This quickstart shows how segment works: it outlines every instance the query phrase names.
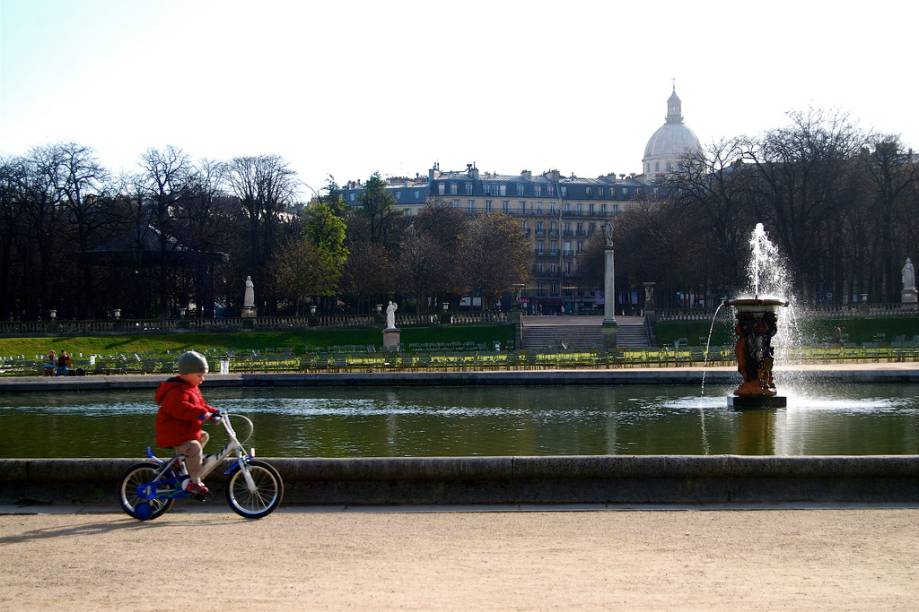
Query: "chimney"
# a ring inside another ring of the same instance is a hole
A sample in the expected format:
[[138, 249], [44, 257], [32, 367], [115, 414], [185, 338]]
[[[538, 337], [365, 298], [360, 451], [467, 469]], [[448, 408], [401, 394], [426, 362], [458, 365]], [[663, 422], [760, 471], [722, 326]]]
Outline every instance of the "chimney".
[[521, 176], [526, 179], [530, 179], [532, 178], [532, 174], [530, 170], [522, 170], [521, 172]]

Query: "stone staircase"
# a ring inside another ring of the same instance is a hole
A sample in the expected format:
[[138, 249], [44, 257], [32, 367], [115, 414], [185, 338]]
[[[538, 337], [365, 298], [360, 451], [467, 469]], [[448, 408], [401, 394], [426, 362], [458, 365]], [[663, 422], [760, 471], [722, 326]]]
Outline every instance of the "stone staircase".
[[[531, 316], [522, 318], [522, 348], [529, 350], [562, 350], [569, 351], [598, 349], [603, 347], [602, 331], [602, 317], [592, 316]], [[649, 345], [642, 317], [617, 317], [617, 346], [628, 348], [646, 347]]]
[[641, 317], [617, 317], [617, 348], [645, 348], [649, 347], [649, 341], [643, 318]]

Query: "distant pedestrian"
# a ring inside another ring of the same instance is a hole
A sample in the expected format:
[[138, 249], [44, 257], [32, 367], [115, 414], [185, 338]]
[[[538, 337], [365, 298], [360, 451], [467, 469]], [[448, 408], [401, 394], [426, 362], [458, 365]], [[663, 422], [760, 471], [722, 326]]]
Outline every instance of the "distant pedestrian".
[[56, 375], [67, 375], [72, 362], [70, 357], [67, 351], [62, 350], [57, 360]]
[[45, 376], [53, 376], [55, 372], [57, 365], [57, 358], [56, 354], [54, 350], [50, 350], [43, 365], [43, 372]]

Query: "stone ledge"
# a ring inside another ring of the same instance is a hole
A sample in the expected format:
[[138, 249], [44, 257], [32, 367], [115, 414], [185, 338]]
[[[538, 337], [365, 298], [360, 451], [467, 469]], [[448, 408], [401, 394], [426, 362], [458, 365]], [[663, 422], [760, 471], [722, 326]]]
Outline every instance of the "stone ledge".
[[[872, 502], [919, 501], [919, 456], [840, 456], [762, 457], [721, 455], [717, 456], [599, 456], [375, 458], [344, 459], [300, 458], [269, 458], [285, 479], [287, 504], [365, 504], [624, 503], [822, 502]], [[1, 459], [0, 464], [0, 503], [114, 503], [116, 487], [122, 473], [139, 459]], [[207, 479], [216, 495], [222, 494], [222, 475], [216, 474]]]

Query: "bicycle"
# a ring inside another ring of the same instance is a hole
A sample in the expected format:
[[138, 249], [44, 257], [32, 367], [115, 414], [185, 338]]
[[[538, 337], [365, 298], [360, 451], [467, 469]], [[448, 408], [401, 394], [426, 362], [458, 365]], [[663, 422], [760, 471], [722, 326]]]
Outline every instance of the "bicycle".
[[[236, 414], [233, 419], [241, 419], [249, 424], [249, 434], [240, 442], [225, 410], [212, 415], [211, 420], [223, 425], [229, 440], [219, 452], [204, 456], [201, 475], [202, 480], [219, 466], [225, 464], [227, 458], [235, 454], [235, 459], [225, 471], [227, 503], [234, 512], [248, 519], [259, 519], [273, 512], [281, 503], [285, 487], [280, 475], [274, 467], [268, 463], [254, 458], [254, 449], [247, 453], [244, 444], [251, 436], [255, 428], [250, 419]], [[168, 460], [157, 458], [149, 446], [146, 450], [147, 461], [135, 464], [128, 469], [121, 481], [118, 498], [121, 508], [130, 516], [142, 521], [155, 519], [171, 509], [176, 499], [191, 497], [203, 500], [206, 499], [185, 491], [182, 487], [182, 482], [187, 476], [184, 454], [177, 454]]]

